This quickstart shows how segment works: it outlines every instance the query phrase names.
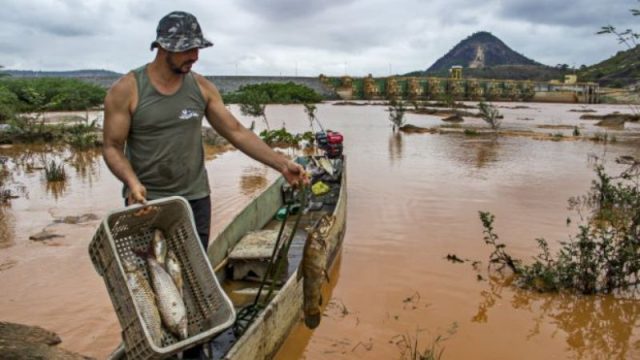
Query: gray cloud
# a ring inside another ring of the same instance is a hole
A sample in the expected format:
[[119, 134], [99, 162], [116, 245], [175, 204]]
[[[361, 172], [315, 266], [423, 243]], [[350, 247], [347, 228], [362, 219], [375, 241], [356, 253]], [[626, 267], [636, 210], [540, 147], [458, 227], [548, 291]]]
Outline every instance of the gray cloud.
[[313, 17], [332, 8], [340, 8], [346, 6], [355, 0], [309, 0], [305, 1], [293, 0], [275, 0], [271, 1], [253, 0], [240, 0], [239, 2], [244, 10], [254, 14], [261, 18], [270, 21], [281, 21], [285, 22], [302, 18], [306, 18]]
[[197, 15], [206, 36], [215, 43], [215, 47], [202, 51], [194, 70], [207, 74], [317, 75], [321, 72], [327, 74], [343, 74], [345, 70], [354, 75], [401, 73], [426, 68], [460, 41], [476, 31], [491, 31], [513, 49], [530, 58], [546, 64], [592, 64], [608, 57], [623, 49], [612, 36], [595, 36], [601, 25], [612, 24], [621, 28], [634, 27], [638, 19], [630, 15], [628, 8], [640, 6], [636, 1], [592, 3], [586, 0], [576, 0], [569, 6], [549, 0], [539, 0], [533, 4], [528, 0], [489, 0], [482, 2], [467, 0], [399, 0], [392, 2], [385, 0], [311, 0], [303, 3], [298, 0], [277, 0], [270, 2], [254, 0], [219, 0], [214, 3], [204, 0], [184, 0], [178, 3], [168, 0], [4, 0], [0, 20], [0, 64], [22, 69], [59, 70], [99, 67], [124, 72], [151, 60], [155, 54], [147, 48], [154, 37], [158, 20], [171, 11], [180, 9]]
[[558, 25], [568, 27], [583, 27], [598, 28], [608, 22], [607, 20], [620, 19], [630, 15], [629, 8], [637, 5], [631, 2], [609, 1], [576, 0], [570, 1], [544, 0], [531, 1], [526, 0], [512, 0], [503, 2], [502, 8], [500, 14], [507, 18], [524, 20], [532, 23], [541, 24]]

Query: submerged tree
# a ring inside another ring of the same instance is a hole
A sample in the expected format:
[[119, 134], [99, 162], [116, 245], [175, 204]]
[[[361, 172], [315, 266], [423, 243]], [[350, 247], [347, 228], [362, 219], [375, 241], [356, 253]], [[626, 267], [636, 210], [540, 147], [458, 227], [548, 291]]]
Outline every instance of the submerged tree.
[[480, 111], [480, 115], [483, 120], [490, 126], [493, 131], [497, 134], [501, 125], [501, 120], [502, 116], [498, 110], [492, 105], [481, 101], [478, 105]]
[[406, 110], [402, 101], [392, 100], [388, 109], [389, 113], [389, 119], [392, 123], [393, 130], [394, 132], [398, 129], [404, 125], [404, 117]]
[[264, 94], [255, 92], [250, 92], [243, 95], [239, 102], [241, 113], [246, 116], [261, 117], [266, 125], [267, 130], [271, 130], [267, 119], [265, 110], [268, 99]]

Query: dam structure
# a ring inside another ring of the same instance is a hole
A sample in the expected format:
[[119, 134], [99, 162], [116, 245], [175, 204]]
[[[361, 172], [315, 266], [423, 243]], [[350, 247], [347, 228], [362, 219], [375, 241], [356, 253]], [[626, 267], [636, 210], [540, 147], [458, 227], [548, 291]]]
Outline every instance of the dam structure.
[[[238, 91], [242, 86], [265, 83], [292, 83], [304, 85], [314, 90], [328, 100], [435, 100], [440, 101], [451, 99], [458, 101], [515, 101], [585, 103], [599, 103], [599, 89], [598, 83], [579, 83], [574, 79], [545, 82], [541, 81], [482, 79], [463, 78], [454, 71], [452, 77], [408, 77], [402, 76], [374, 77], [370, 75], [363, 77], [352, 77], [347, 75], [338, 77], [330, 77], [323, 75], [316, 77], [282, 76], [205, 76], [216, 85], [222, 94]], [[107, 88], [116, 81], [117, 77], [80, 78]]]
[[357, 78], [348, 76], [336, 77], [327, 77], [320, 74], [320, 81], [324, 86], [333, 90], [343, 100], [432, 100], [481, 101], [517, 101], [583, 103], [599, 103], [599, 88], [597, 83], [577, 83], [573, 78], [567, 79], [563, 82], [556, 81], [544, 82], [536, 81], [481, 79], [462, 78], [453, 71], [453, 76], [448, 78], [436, 77], [405, 77], [401, 76], [379, 77], [368, 76]]

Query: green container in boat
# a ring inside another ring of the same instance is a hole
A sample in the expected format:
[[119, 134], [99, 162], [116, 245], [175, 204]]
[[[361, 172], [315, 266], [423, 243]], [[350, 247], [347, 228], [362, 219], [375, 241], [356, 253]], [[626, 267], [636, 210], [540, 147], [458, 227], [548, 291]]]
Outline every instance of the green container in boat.
[[[282, 221], [286, 218], [287, 214], [287, 208], [286, 206], [281, 208], [277, 211], [275, 218], [280, 221]], [[290, 215], [296, 215], [300, 210], [300, 204], [295, 204], [291, 206], [290, 207]]]
[[281, 207], [277, 212], [275, 218], [280, 221], [282, 221], [286, 218], [287, 214], [287, 207]]

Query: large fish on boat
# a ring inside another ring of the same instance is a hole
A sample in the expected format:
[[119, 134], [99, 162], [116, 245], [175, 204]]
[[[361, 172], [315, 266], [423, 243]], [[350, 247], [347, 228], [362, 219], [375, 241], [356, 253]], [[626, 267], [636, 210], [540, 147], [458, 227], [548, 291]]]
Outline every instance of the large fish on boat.
[[303, 277], [303, 307], [305, 324], [308, 328], [313, 329], [319, 325], [322, 313], [321, 312], [322, 299], [321, 288], [323, 280], [328, 279], [326, 267], [327, 261], [327, 244], [326, 239], [329, 231], [333, 224], [335, 218], [328, 215], [323, 215], [316, 223], [308, 234], [303, 251], [303, 256], [298, 274], [298, 278]]
[[127, 284], [132, 293], [132, 296], [139, 310], [143, 323], [147, 330], [151, 339], [155, 345], [161, 347], [162, 333], [162, 326], [160, 314], [157, 307], [154, 293], [149, 283], [144, 276], [141, 268], [135, 265], [134, 261], [125, 260], [123, 265], [127, 276]]
[[187, 324], [188, 325], [186, 306], [180, 293], [172, 278], [163, 267], [152, 257], [148, 257], [147, 260], [151, 280], [156, 295], [156, 299], [161, 317], [164, 324], [170, 331], [181, 339], [188, 338]]

